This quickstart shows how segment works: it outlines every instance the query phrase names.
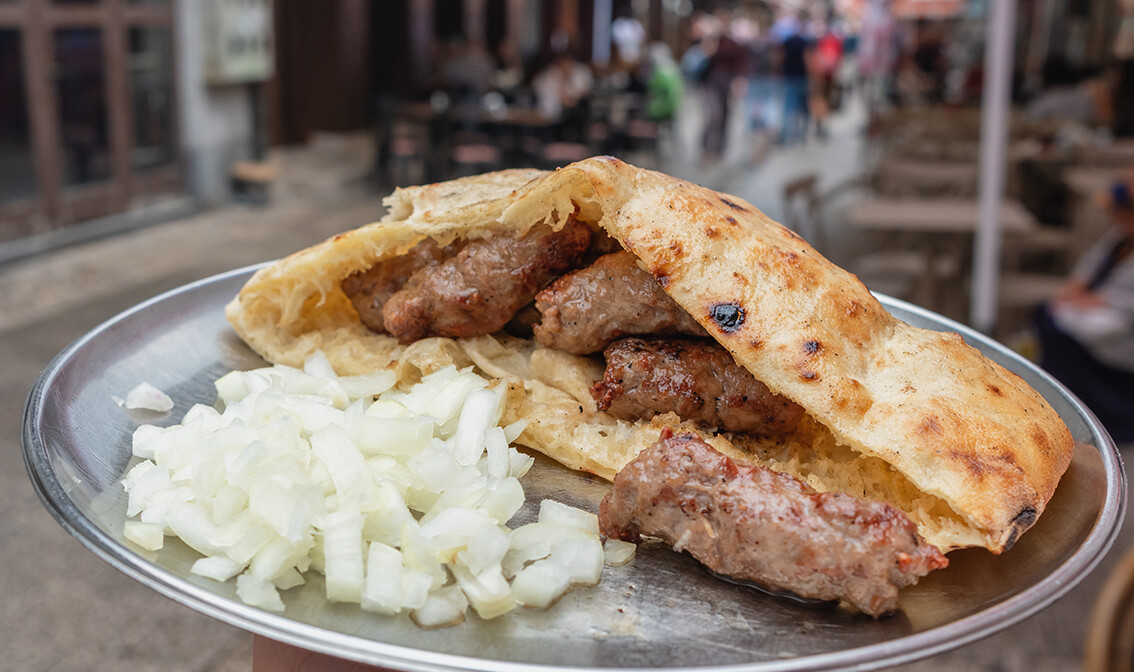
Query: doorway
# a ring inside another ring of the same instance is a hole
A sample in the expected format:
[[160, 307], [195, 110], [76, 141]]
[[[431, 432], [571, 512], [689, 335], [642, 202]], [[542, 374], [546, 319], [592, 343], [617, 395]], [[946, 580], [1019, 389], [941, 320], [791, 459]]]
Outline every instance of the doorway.
[[0, 0], [0, 242], [61, 228], [82, 221], [128, 210], [150, 197], [184, 190], [177, 138], [173, 10], [171, 0]]

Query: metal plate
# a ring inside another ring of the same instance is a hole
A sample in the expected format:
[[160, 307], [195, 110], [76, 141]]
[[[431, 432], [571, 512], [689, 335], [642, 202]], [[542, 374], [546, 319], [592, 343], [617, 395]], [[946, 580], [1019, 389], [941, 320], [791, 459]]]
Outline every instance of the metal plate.
[[[188, 573], [196, 554], [173, 539], [159, 554], [140, 550], [122, 537], [126, 498], [118, 482], [131, 463], [130, 434], [139, 424], [174, 424], [193, 403], [214, 401], [212, 381], [227, 371], [264, 365], [227, 326], [222, 309], [255, 269], [240, 269], [166, 293], [108, 321], [67, 348], [45, 370], [30, 393], [22, 436], [28, 472], [45, 506], [62, 526], [109, 564], [176, 601], [246, 630], [327, 654], [400, 669], [515, 670], [554, 665], [556, 670], [594, 668], [716, 668], [758, 671], [881, 667], [937, 653], [994, 633], [1042, 609], [1072, 588], [1097, 564], [1114, 539], [1125, 508], [1125, 477], [1116, 448], [1092, 414], [1053, 379], [1004, 347], [963, 326], [903, 302], [880, 297], [891, 313], [916, 326], [957, 331], [991, 358], [1025, 378], [1063, 417], [1078, 443], [1077, 452], [1046, 513], [1009, 553], [996, 557], [980, 549], [954, 552], [949, 566], [903, 592], [899, 614], [876, 621], [832, 607], [778, 598], [713, 578], [690, 558], [658, 545], [643, 546], [632, 565], [606, 569], [599, 587], [574, 590], [547, 611], [519, 609], [489, 622], [472, 616], [461, 626], [431, 631], [418, 629], [406, 618], [381, 617], [323, 599], [320, 576], [285, 594], [286, 611], [279, 615], [248, 607], [235, 598], [233, 582], [220, 583]], [[533, 516], [533, 502], [549, 497], [596, 511], [604, 484], [540, 459], [523, 482], [530, 501], [518, 518]], [[169, 414], [123, 410], [113, 400], [144, 380], [168, 392], [177, 404]]]

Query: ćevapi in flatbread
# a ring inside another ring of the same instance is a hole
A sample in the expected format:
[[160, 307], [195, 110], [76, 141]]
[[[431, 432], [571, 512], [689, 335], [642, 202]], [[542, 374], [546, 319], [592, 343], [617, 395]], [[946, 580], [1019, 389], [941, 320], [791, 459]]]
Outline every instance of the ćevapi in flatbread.
[[[386, 201], [388, 211], [382, 221], [339, 235], [258, 271], [226, 309], [236, 333], [268, 361], [299, 366], [312, 351], [322, 350], [341, 374], [358, 373], [390, 366], [409, 379], [445, 365], [472, 366], [509, 384], [507, 421], [523, 417], [531, 422], [518, 441], [570, 467], [610, 479], [667, 428], [695, 433], [724, 455], [791, 474], [820, 492], [840, 492], [893, 505], [910, 517], [924, 539], [944, 552], [968, 546], [1003, 552], [1041, 516], [1072, 456], [1071, 434], [1052, 408], [1019, 377], [986, 358], [955, 334], [918, 329], [891, 316], [855, 276], [835, 266], [799, 237], [742, 200], [606, 157], [595, 157], [552, 172], [512, 170], [395, 191]], [[807, 412], [786, 437], [707, 430], [668, 412], [629, 422], [597, 409], [592, 390], [604, 367], [594, 356], [570, 354], [503, 331], [446, 338], [430, 335], [405, 343], [364, 325], [356, 305], [343, 289], [344, 280], [412, 253], [424, 241], [437, 250], [501, 236], [517, 240], [537, 229], [561, 230], [580, 223], [632, 256], [674, 302], [758, 381]]]

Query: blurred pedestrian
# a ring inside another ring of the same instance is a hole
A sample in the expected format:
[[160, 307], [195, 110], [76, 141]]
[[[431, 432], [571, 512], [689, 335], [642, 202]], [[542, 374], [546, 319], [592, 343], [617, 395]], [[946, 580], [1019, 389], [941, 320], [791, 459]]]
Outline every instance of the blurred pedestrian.
[[781, 57], [781, 74], [784, 100], [782, 126], [780, 136], [781, 143], [788, 144], [805, 141], [810, 123], [810, 80], [813, 43], [804, 32], [804, 22], [797, 17], [793, 28], [783, 39], [780, 45]]
[[715, 34], [705, 40], [704, 51], [708, 58], [703, 79], [703, 96], [705, 112], [705, 124], [702, 138], [703, 160], [714, 161], [721, 159], [727, 134], [732, 96], [739, 79], [744, 76], [746, 68], [746, 53], [728, 32], [729, 19], [726, 12], [714, 17]]
[[536, 74], [532, 84], [536, 94], [538, 107], [542, 113], [548, 117], [555, 118], [561, 117], [580, 106], [590, 94], [593, 88], [594, 80], [589, 66], [575, 59], [569, 48], [563, 48], [554, 57], [551, 63]]
[[672, 122], [676, 117], [685, 93], [681, 73], [668, 45], [662, 42], [655, 42], [648, 48], [648, 60], [645, 76], [647, 91], [646, 116], [651, 122]]
[[1076, 264], [1066, 285], [1038, 311], [1036, 323], [1041, 349], [1041, 366], [1067, 386], [1094, 412], [1117, 442], [1134, 441], [1134, 201], [1129, 180], [1114, 183], [1108, 201], [1113, 224]]
[[871, 115], [888, 108], [890, 103], [892, 78], [898, 59], [898, 47], [900, 39], [894, 19], [890, 12], [890, 0], [870, 0], [863, 13], [856, 49], [857, 60], [868, 110]]
[[646, 30], [638, 20], [631, 15], [629, 11], [624, 11], [612, 22], [611, 31], [611, 38], [616, 51], [616, 58], [629, 69], [637, 68], [643, 61], [645, 56], [645, 48], [648, 37]]
[[819, 25], [814, 58], [812, 109], [817, 136], [824, 139], [827, 135], [826, 123], [831, 110], [838, 107], [840, 93], [837, 76], [843, 57], [843, 38], [839, 30], [828, 21]]
[[760, 25], [755, 20], [745, 19], [746, 39], [741, 42], [747, 53], [747, 86], [745, 100], [748, 119], [748, 126], [751, 131], [757, 132], [778, 126], [778, 110], [773, 109], [773, 91], [775, 68], [775, 48], [770, 31], [762, 30]]

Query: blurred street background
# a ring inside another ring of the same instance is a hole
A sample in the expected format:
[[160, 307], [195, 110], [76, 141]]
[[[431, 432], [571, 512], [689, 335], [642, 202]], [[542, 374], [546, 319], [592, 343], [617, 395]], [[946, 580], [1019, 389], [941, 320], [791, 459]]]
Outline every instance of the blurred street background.
[[[0, 670], [250, 670], [251, 636], [167, 600], [107, 566], [69, 537], [40, 505], [25, 473], [18, 439], [23, 404], [36, 376], [65, 345], [123, 309], [192, 280], [281, 256], [382, 216], [381, 198], [397, 187], [512, 167], [554, 168], [597, 154], [609, 154], [744, 198], [860, 277], [872, 290], [916, 303], [981, 330], [1052, 370], [1102, 418], [1128, 457], [1134, 449], [1134, 197], [1134, 1], [1125, 0], [323, 0], [0, 0], [0, 366], [0, 559]], [[1104, 582], [1131, 591], [1132, 525], [1127, 522], [1110, 556], [1082, 585], [1041, 614], [984, 641], [902, 668], [906, 670], [1077, 670], [1111, 643], [1088, 644], [1088, 630], [1116, 632], [1127, 667], [1134, 665], [1134, 597], [1127, 595], [1108, 613], [1098, 606]]]

